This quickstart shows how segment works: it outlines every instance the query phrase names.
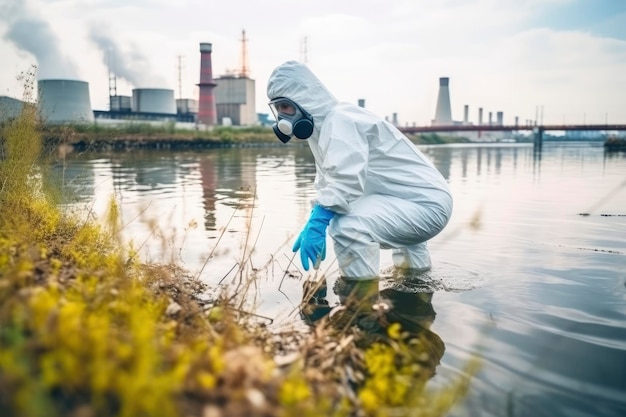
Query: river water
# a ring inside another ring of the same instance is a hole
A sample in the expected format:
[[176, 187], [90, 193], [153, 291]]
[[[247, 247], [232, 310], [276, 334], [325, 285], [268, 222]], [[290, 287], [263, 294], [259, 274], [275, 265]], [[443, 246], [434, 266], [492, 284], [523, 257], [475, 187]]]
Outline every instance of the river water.
[[[438, 344], [441, 359], [430, 385], [438, 387], [454, 379], [473, 356], [482, 358], [482, 368], [473, 379], [469, 395], [450, 415], [462, 416], [626, 416], [626, 153], [605, 153], [601, 143], [546, 143], [540, 153], [527, 144], [463, 144], [420, 147], [449, 181], [455, 200], [454, 214], [447, 228], [430, 242], [433, 269], [418, 282], [402, 283], [383, 272], [380, 292], [392, 299], [397, 312], [418, 322]], [[176, 262], [213, 287], [250, 284], [246, 290], [247, 309], [272, 320], [270, 326], [303, 325], [298, 307], [302, 294], [302, 282], [315, 274], [304, 273], [290, 249], [311, 208], [315, 167], [307, 147], [288, 146], [190, 151], [146, 151], [69, 154], [56, 172], [63, 175], [68, 206], [102, 219], [112, 197], [121, 204], [123, 239], [132, 240], [146, 262]], [[330, 240], [327, 258], [317, 275], [324, 275], [329, 283], [327, 301], [331, 307], [340, 303], [331, 288], [338, 275]], [[386, 272], [392, 264], [389, 251], [383, 251], [381, 265]]]

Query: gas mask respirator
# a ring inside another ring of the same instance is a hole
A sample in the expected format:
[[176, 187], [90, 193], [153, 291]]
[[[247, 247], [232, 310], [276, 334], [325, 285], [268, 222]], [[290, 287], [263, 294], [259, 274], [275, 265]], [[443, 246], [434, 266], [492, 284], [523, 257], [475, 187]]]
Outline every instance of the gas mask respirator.
[[269, 106], [277, 122], [273, 126], [273, 130], [277, 137], [285, 144], [294, 136], [299, 139], [307, 139], [312, 135], [314, 126], [313, 119], [309, 114], [292, 101], [286, 98], [277, 98], [269, 102]]

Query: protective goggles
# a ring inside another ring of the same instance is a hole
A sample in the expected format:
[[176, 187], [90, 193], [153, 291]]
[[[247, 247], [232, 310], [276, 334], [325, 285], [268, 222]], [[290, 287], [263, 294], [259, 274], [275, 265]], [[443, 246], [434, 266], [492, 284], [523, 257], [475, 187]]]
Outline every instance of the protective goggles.
[[291, 119], [297, 119], [303, 116], [302, 112], [299, 107], [299, 106], [289, 99], [285, 98], [278, 98], [269, 102], [268, 104], [274, 116], [277, 121], [282, 118]]
[[268, 104], [277, 122], [273, 127], [276, 134], [281, 141], [285, 143], [291, 139], [292, 135], [300, 139], [306, 139], [310, 137], [313, 131], [313, 120], [310, 115], [291, 100], [283, 97], [271, 100]]

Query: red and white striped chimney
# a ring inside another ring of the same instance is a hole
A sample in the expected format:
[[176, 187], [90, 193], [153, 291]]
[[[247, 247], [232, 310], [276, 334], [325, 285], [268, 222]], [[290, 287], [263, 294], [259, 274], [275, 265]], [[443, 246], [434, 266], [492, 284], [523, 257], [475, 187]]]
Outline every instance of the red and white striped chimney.
[[215, 98], [213, 90], [217, 84], [214, 82], [212, 74], [212, 63], [211, 59], [212, 47], [212, 43], [200, 43], [200, 49], [201, 57], [200, 70], [199, 95], [198, 121], [206, 125], [215, 125], [217, 117]]

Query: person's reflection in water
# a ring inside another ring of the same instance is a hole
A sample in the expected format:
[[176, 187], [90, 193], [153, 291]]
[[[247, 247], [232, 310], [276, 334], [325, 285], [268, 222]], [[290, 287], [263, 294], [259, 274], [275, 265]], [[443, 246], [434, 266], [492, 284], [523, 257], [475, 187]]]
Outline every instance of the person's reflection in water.
[[[340, 306], [331, 307], [326, 299], [328, 290], [325, 279], [317, 282], [305, 281], [301, 312], [301, 316], [308, 324], [313, 325], [327, 316], [330, 323], [339, 328], [355, 325], [366, 333], [369, 342], [388, 340], [387, 331], [390, 326], [397, 323], [410, 339], [421, 339], [420, 347], [428, 357], [425, 364], [432, 377], [445, 351], [445, 345], [441, 338], [430, 329], [436, 315], [432, 303], [433, 291], [428, 289], [414, 277], [406, 280], [410, 285], [399, 285], [379, 290], [379, 280], [360, 281], [337, 279], [333, 288], [340, 301]], [[402, 283], [402, 279], [394, 281]]]

